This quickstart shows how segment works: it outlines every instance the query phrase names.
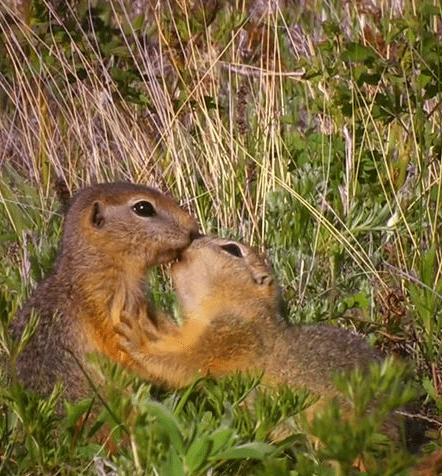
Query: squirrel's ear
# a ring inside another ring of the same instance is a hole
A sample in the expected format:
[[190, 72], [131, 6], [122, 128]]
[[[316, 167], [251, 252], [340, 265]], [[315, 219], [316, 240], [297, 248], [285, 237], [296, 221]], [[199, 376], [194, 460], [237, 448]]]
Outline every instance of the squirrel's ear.
[[103, 211], [103, 205], [99, 202], [95, 202], [92, 207], [91, 224], [97, 228], [101, 228], [104, 224], [105, 223], [105, 219]]
[[219, 246], [228, 253], [234, 256], [239, 258], [243, 258], [243, 254], [239, 245], [235, 243], [229, 243]]

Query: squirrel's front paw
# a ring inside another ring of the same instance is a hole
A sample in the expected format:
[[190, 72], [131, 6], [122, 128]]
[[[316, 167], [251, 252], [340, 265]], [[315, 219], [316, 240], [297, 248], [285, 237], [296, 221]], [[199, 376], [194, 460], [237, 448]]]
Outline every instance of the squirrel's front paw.
[[147, 319], [139, 316], [135, 317], [126, 311], [122, 310], [120, 316], [120, 322], [114, 326], [114, 331], [121, 336], [118, 346], [120, 349], [128, 353], [133, 353], [140, 352], [147, 353], [149, 345], [152, 342], [158, 340], [158, 333], [152, 325], [148, 325]]
[[115, 324], [113, 328], [114, 332], [120, 336], [119, 342], [117, 343], [117, 347], [121, 350], [125, 352], [130, 354], [134, 352], [138, 351], [141, 343], [136, 333], [131, 326], [123, 322]]

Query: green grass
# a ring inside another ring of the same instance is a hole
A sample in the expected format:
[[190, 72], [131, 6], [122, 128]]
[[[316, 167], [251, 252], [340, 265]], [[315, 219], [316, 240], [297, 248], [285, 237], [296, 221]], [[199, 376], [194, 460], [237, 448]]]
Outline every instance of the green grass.
[[[442, 410], [441, 338], [442, 314], [441, 198], [441, 129], [442, 53], [440, 49], [441, 8], [437, 0], [404, 1], [401, 9], [391, 2], [379, 0], [376, 8], [333, 0], [284, 5], [272, 12], [258, 12], [246, 2], [222, 2], [218, 10], [192, 8], [200, 2], [152, 2], [142, 16], [128, 10], [131, 2], [102, 0], [54, 3], [26, 0], [18, 13], [7, 1], [0, 5], [0, 220], [1, 226], [0, 303], [3, 355], [12, 350], [5, 328], [38, 281], [51, 269], [61, 234], [61, 213], [54, 189], [57, 176], [65, 180], [71, 192], [93, 181], [126, 180], [152, 184], [173, 194], [194, 213], [204, 232], [241, 239], [268, 251], [283, 289], [291, 319], [299, 323], [323, 321], [361, 331], [378, 347], [414, 363], [413, 384], [422, 397], [422, 411], [433, 411], [435, 421]], [[346, 474], [356, 454], [373, 463], [373, 474], [406, 474], [411, 460], [379, 436], [381, 411], [348, 427], [334, 407], [312, 426], [295, 418], [302, 405], [303, 395], [263, 395], [254, 413], [247, 412], [242, 402], [255, 382], [235, 376], [220, 383], [204, 381], [178, 395], [160, 392], [104, 361], [109, 388], [102, 401], [90, 391], [99, 412], [90, 412], [91, 400], [68, 407], [66, 418], [56, 418], [58, 392], [47, 402], [9, 385], [4, 370], [0, 378], [0, 474], [153, 474], [223, 474]], [[348, 394], [357, 403], [374, 397], [380, 376], [375, 373], [371, 382], [350, 384], [361, 391]], [[102, 424], [110, 425], [117, 451], [111, 454], [91, 438]], [[398, 371], [393, 366], [383, 370], [391, 409], [401, 404], [393, 379]], [[288, 419], [295, 430], [288, 441], [269, 445], [272, 429]], [[159, 301], [172, 306], [159, 285], [152, 291]], [[309, 435], [321, 436], [324, 446], [314, 446]], [[87, 415], [87, 423], [78, 430], [76, 424]], [[437, 449], [441, 444], [437, 436], [429, 448]]]

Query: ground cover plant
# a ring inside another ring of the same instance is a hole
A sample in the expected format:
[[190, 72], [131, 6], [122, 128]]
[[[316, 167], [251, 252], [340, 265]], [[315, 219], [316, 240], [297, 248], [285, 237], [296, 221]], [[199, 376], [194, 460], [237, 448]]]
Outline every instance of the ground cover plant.
[[[60, 387], [45, 401], [7, 378], [6, 365], [0, 368], [0, 474], [297, 474], [358, 474], [353, 461], [363, 459], [370, 474], [408, 474], [417, 459], [395, 445], [382, 431], [383, 416], [409, 399], [411, 391], [420, 396], [419, 409], [434, 426], [427, 452], [437, 451], [442, 444], [438, 438], [442, 385], [440, 362], [442, 349], [441, 170], [442, 10], [437, 0], [350, 2], [312, 0], [308, 2], [217, 0], [134, 2], [120, 0], [32, 1], [0, 1], [0, 243], [0, 350], [3, 362], [13, 362], [21, 345], [10, 340], [7, 326], [36, 283], [50, 270], [61, 234], [62, 212], [57, 193], [63, 196], [92, 181], [127, 180], [152, 184], [174, 195], [195, 214], [204, 232], [240, 239], [268, 251], [282, 286], [290, 319], [300, 323], [323, 322], [364, 332], [373, 344], [414, 364], [410, 371], [390, 361], [373, 371], [370, 380], [357, 375], [337, 383], [360, 414], [356, 422], [341, 419], [341, 410], [333, 404], [310, 424], [297, 417], [311, 397], [284, 388], [271, 395], [256, 389], [256, 377], [233, 376], [218, 383], [204, 378], [185, 391], [172, 393], [153, 388], [111, 363], [98, 359], [109, 388], [92, 390], [90, 400], [67, 404], [64, 418], [56, 416]], [[173, 297], [166, 282], [154, 275], [151, 279], [158, 304], [173, 310]], [[271, 443], [275, 426], [289, 423], [293, 434], [279, 443]], [[110, 430], [113, 449], [92, 438], [106, 425]], [[368, 416], [363, 410], [380, 398], [385, 403]], [[247, 394], [256, 393], [254, 412], [247, 411]], [[409, 391], [399, 385], [411, 372]], [[90, 411], [92, 404], [100, 406], [98, 416]], [[422, 474], [434, 474], [422, 466]]]

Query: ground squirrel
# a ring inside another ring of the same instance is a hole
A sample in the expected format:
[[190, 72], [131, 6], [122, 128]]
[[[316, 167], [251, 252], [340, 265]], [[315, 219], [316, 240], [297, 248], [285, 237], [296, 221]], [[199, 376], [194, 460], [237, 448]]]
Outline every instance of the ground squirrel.
[[189, 245], [198, 231], [195, 220], [173, 200], [153, 188], [127, 183], [106, 183], [93, 185], [78, 192], [72, 199], [65, 218], [63, 240], [52, 273], [37, 286], [30, 299], [12, 323], [12, 333], [15, 339], [19, 339], [32, 311], [39, 315], [39, 323], [33, 337], [18, 358], [16, 363], [17, 377], [30, 388], [44, 395], [49, 394], [57, 380], [64, 381], [67, 398], [74, 399], [85, 394], [87, 384], [79, 363], [87, 368], [87, 354], [95, 351], [133, 368], [133, 361], [116, 347], [120, 338], [112, 329], [119, 318], [119, 312], [126, 306], [132, 309], [141, 308], [146, 314], [148, 305], [143, 294], [143, 278], [147, 267], [157, 265], [174, 259], [177, 253]]
[[364, 338], [350, 331], [326, 325], [310, 325], [298, 326], [287, 323], [281, 312], [281, 301], [279, 288], [267, 259], [259, 255], [251, 248], [243, 244], [219, 238], [200, 237], [181, 253], [180, 258], [171, 268], [172, 279], [184, 318], [183, 325], [169, 324], [167, 331], [157, 329], [142, 315], [123, 311], [117, 330], [123, 337], [120, 346], [140, 364], [142, 376], [171, 388], [181, 387], [191, 382], [197, 374], [221, 376], [236, 371], [255, 371], [263, 373], [263, 384], [287, 384], [295, 388], [305, 387], [318, 395], [330, 397], [339, 396], [332, 380], [335, 373], [368, 366], [369, 362], [381, 359], [377, 351], [369, 347]]

